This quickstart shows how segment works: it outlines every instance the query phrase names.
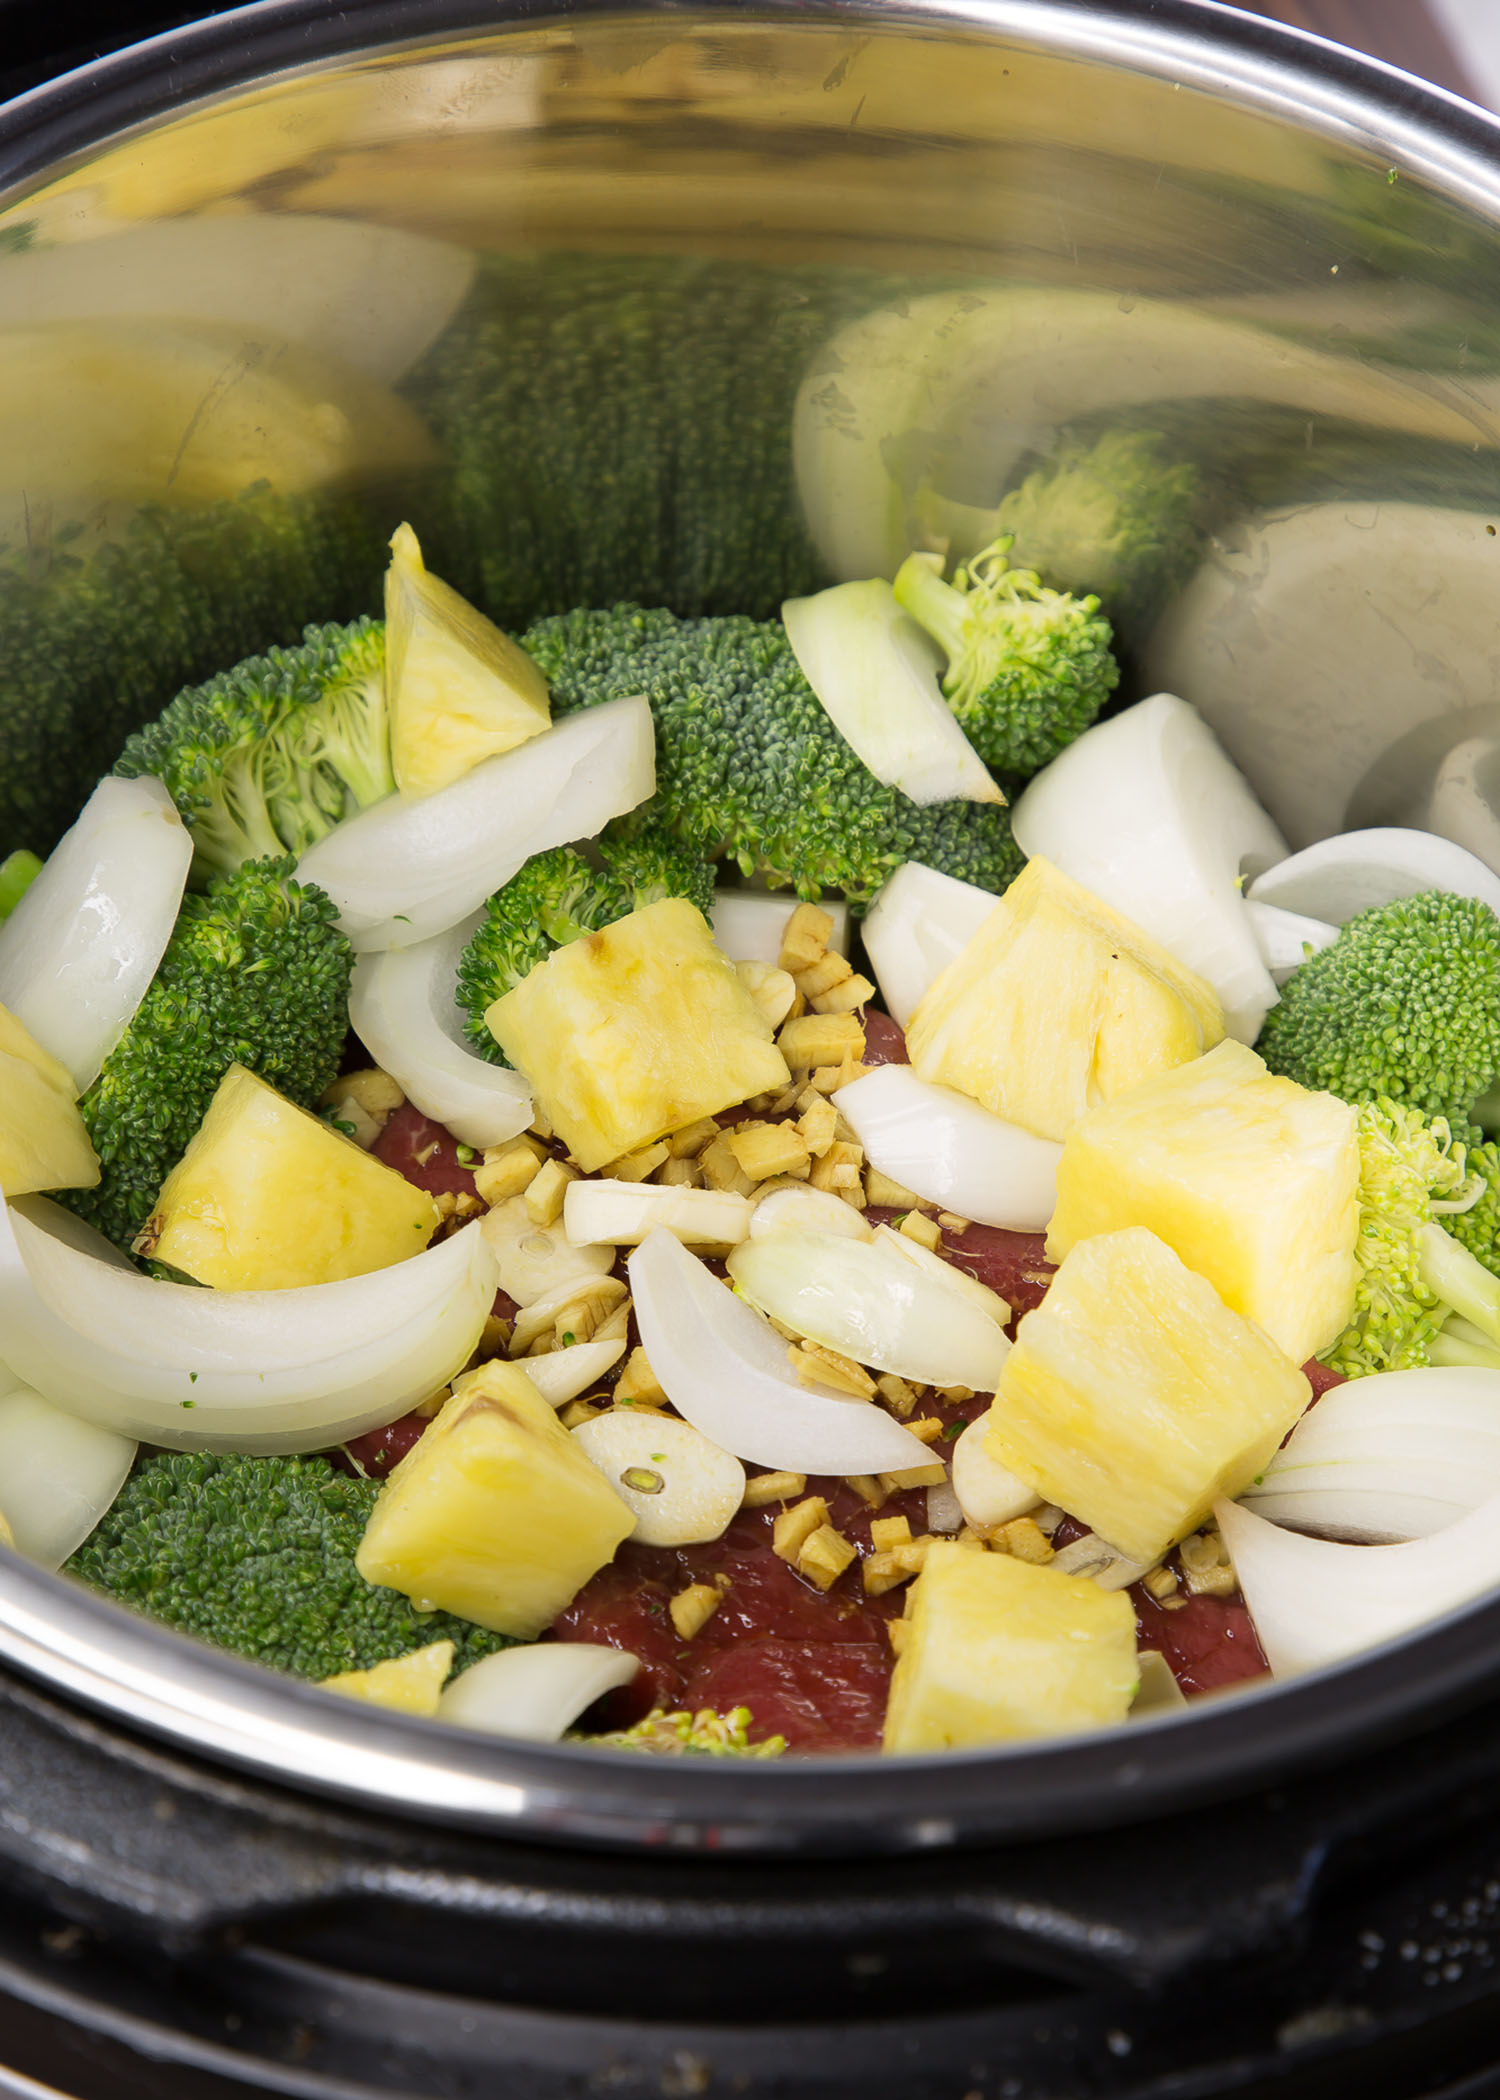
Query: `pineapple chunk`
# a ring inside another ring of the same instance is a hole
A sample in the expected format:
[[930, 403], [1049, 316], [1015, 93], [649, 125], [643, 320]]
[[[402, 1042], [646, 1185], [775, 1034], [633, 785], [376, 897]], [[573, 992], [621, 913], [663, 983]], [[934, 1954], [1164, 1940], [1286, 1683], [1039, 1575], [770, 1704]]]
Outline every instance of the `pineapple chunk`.
[[667, 897], [557, 950], [486, 1011], [485, 1023], [510, 1062], [531, 1081], [537, 1101], [583, 1171], [593, 1171], [672, 1132], [756, 1095], [786, 1088], [790, 1075], [769, 1028], [698, 910], [685, 900]]
[[0, 1005], [0, 1191], [7, 1199], [46, 1190], [94, 1187], [100, 1178], [99, 1162], [78, 1109], [71, 1075], [31, 1035], [17, 1017]]
[[1224, 1036], [1223, 1013], [1211, 988], [1137, 927], [1038, 855], [1032, 860], [953, 962], [934, 980], [913, 1015], [906, 1039], [913, 1069], [925, 1080], [953, 1087], [1004, 1119], [1046, 1138], [1059, 1140], [1084, 1111], [1153, 1075], [1196, 1058]]
[[1264, 1468], [1311, 1398], [1307, 1377], [1260, 1328], [1227, 1307], [1214, 1289], [1150, 1231], [1134, 1228], [1083, 1241], [1067, 1255], [1040, 1306], [1025, 1316], [1003, 1370], [984, 1445], [986, 1453], [1093, 1530], [1129, 1559], [1151, 1565], [1209, 1515], [1218, 1496], [1235, 1497]]
[[442, 1608], [494, 1631], [530, 1640], [542, 1632], [635, 1528], [635, 1515], [571, 1436], [519, 1365], [492, 1359], [463, 1380], [422, 1437], [393, 1470], [374, 1508], [355, 1560], [365, 1580], [404, 1592], [423, 1610]]
[[383, 1661], [368, 1669], [341, 1673], [322, 1681], [319, 1688], [394, 1711], [431, 1718], [437, 1712], [439, 1696], [450, 1673], [455, 1649], [452, 1640], [441, 1640], [402, 1657]]
[[971, 1551], [953, 1541], [932, 1541], [909, 1598], [903, 1639], [893, 1675], [884, 1726], [883, 1749], [903, 1753], [986, 1746], [1111, 1725], [1125, 1720], [1138, 1683], [1135, 1613], [1125, 1594], [1105, 1592], [1094, 1582], [1002, 1555]]
[[426, 1248], [440, 1218], [433, 1198], [321, 1120], [291, 1103], [244, 1066], [229, 1067], [188, 1150], [162, 1187], [138, 1249], [204, 1284], [220, 1289], [273, 1290], [341, 1280], [392, 1265]]
[[1056, 1262], [1084, 1239], [1130, 1226], [1146, 1226], [1212, 1284], [1229, 1307], [1257, 1323], [1299, 1364], [1332, 1342], [1350, 1321], [1354, 1309], [1359, 1161], [1356, 1111], [1330, 1094], [1306, 1090], [1290, 1079], [1270, 1075], [1254, 1051], [1227, 1040], [1205, 1057], [1160, 1076], [1085, 1115], [1067, 1134], [1058, 1171], [1058, 1203], [1050, 1226], [1046, 1253]]
[[384, 585], [387, 632], [386, 680], [393, 770], [400, 793], [415, 799], [452, 783], [482, 760], [510, 750], [551, 726], [548, 687], [538, 667], [526, 653], [448, 585], [426, 570], [415, 533], [403, 523], [391, 539], [392, 557]]

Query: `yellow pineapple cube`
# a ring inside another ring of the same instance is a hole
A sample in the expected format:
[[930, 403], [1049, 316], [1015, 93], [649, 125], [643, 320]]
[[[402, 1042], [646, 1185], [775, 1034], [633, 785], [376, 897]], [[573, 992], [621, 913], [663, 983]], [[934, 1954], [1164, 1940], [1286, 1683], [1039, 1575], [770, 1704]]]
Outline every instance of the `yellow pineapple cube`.
[[230, 1066], [188, 1150], [162, 1186], [138, 1250], [211, 1287], [234, 1290], [274, 1290], [342, 1280], [393, 1265], [426, 1248], [440, 1219], [435, 1200], [322, 1120], [296, 1106], [243, 1066]]
[[437, 1712], [439, 1697], [450, 1673], [455, 1649], [452, 1640], [441, 1640], [399, 1658], [384, 1661], [367, 1669], [340, 1673], [321, 1682], [319, 1688], [393, 1711], [430, 1717]]
[[768, 1026], [696, 907], [681, 898], [665, 898], [558, 949], [486, 1011], [485, 1023], [511, 1063], [529, 1079], [537, 1102], [586, 1173], [757, 1094], [786, 1088], [791, 1075]]
[[1066, 1256], [1041, 1305], [1022, 1319], [989, 1418], [984, 1451], [1131, 1559], [1150, 1565], [1209, 1515], [1218, 1496], [1235, 1497], [1264, 1468], [1311, 1398], [1308, 1379], [1262, 1329], [1227, 1307], [1212, 1286], [1151, 1232], [1135, 1227], [1083, 1241]]
[[548, 685], [528, 654], [444, 582], [427, 572], [415, 533], [404, 523], [391, 539], [392, 557], [385, 583], [387, 697], [393, 770], [400, 793], [412, 798], [428, 795], [456, 780], [482, 760], [506, 752], [551, 726]]
[[1058, 1174], [1058, 1203], [1049, 1230], [1047, 1253], [1056, 1262], [1084, 1239], [1136, 1225], [1150, 1229], [1211, 1284], [1230, 1308], [1257, 1323], [1300, 1364], [1340, 1335], [1354, 1313], [1359, 1162], [1356, 1111], [1336, 1098], [1269, 1074], [1259, 1056], [1236, 1041], [1225, 1041], [1203, 1058], [1179, 1067], [1091, 1111], [1072, 1127], [1064, 1143]]
[[1095, 1582], [1002, 1555], [971, 1551], [954, 1542], [934, 1540], [911, 1590], [887, 1706], [883, 1740], [885, 1752], [906, 1753], [977, 1747], [1070, 1733], [1124, 1721], [1138, 1685], [1135, 1613], [1125, 1593], [1103, 1591]]
[[372, 1512], [355, 1561], [365, 1580], [402, 1591], [423, 1610], [441, 1608], [497, 1632], [531, 1640], [544, 1630], [634, 1529], [635, 1516], [577, 1444], [520, 1366], [495, 1359], [467, 1377], [388, 1479]]
[[1225, 1034], [1222, 1010], [1212, 989], [1138, 928], [1040, 856], [1034, 857], [954, 961], [932, 983], [912, 1017], [906, 1038], [912, 1066], [921, 1078], [966, 1093], [997, 1116], [1044, 1137], [1059, 1140], [1085, 1110], [1158, 1073], [1197, 1058]]
[[0, 1005], [0, 1191], [7, 1199], [47, 1190], [94, 1187], [100, 1179], [99, 1162], [76, 1104], [76, 1092], [69, 1072], [38, 1043], [17, 1017]]

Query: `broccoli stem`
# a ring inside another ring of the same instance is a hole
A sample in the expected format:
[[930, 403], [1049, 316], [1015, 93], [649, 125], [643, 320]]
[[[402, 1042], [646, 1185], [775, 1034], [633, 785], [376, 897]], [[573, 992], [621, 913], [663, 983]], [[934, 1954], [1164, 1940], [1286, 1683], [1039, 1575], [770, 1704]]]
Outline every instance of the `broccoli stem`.
[[1423, 1286], [1500, 1348], [1500, 1280], [1486, 1269], [1472, 1254], [1439, 1225], [1429, 1224], [1422, 1228], [1417, 1239], [1420, 1274]]
[[1432, 1365], [1500, 1369], [1500, 1348], [1491, 1345], [1480, 1332], [1463, 1319], [1454, 1318], [1434, 1337], [1429, 1349], [1429, 1360]]
[[36, 855], [24, 849], [18, 849], [0, 862], [0, 922], [9, 917], [44, 865]]
[[940, 566], [933, 557], [917, 553], [906, 558], [895, 578], [893, 588], [899, 603], [942, 648], [951, 667], [965, 647], [965, 631], [972, 609], [967, 595], [943, 579]]

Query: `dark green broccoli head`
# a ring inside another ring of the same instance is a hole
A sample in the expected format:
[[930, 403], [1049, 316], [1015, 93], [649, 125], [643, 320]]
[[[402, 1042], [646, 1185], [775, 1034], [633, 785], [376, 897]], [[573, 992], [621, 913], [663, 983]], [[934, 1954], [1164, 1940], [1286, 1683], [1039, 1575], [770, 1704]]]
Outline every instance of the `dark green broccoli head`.
[[967, 802], [920, 807], [874, 778], [834, 726], [800, 670], [780, 623], [733, 616], [679, 622], [671, 613], [626, 604], [606, 611], [580, 611], [536, 622], [521, 639], [549, 680], [556, 715], [644, 691], [655, 722], [658, 793], [652, 811], [686, 846], [705, 856], [729, 855], [746, 874], [765, 872], [809, 897], [831, 887], [863, 904], [902, 863], [915, 858], [999, 894], [1024, 864], [1003, 808]]
[[1446, 1120], [1462, 1138], [1472, 1130], [1472, 1104], [1500, 1073], [1500, 919], [1478, 900], [1431, 892], [1370, 909], [1349, 921], [1333, 944], [1305, 962], [1284, 985], [1280, 1003], [1270, 1011], [1255, 1047], [1271, 1070], [1358, 1104], [1382, 1097]]
[[713, 864], [704, 854], [681, 844], [665, 821], [655, 802], [606, 828], [599, 845], [607, 868], [628, 896], [627, 911], [639, 910], [666, 897], [680, 897], [692, 903], [707, 917], [711, 915], [715, 889]]
[[256, 862], [186, 898], [157, 973], [124, 1036], [79, 1104], [103, 1168], [99, 1186], [58, 1197], [126, 1250], [145, 1223], [161, 1184], [188, 1147], [228, 1066], [242, 1063], [301, 1106], [310, 1108], [337, 1074], [347, 1030], [352, 949], [334, 924], [334, 906], [321, 890], [293, 881], [291, 859]]
[[153, 774], [163, 780], [194, 837], [196, 874], [231, 873], [247, 860], [302, 852], [347, 816], [394, 791], [384, 684], [384, 625], [363, 617], [348, 625], [309, 626], [299, 646], [251, 657], [175, 698], [158, 720], [130, 739], [114, 769], [122, 777]]
[[67, 1571], [115, 1599], [240, 1656], [314, 1681], [395, 1658], [445, 1638], [455, 1641], [457, 1669], [512, 1642], [442, 1612], [422, 1613], [399, 1591], [371, 1585], [357, 1572], [354, 1558], [380, 1488], [376, 1481], [344, 1476], [323, 1457], [161, 1453], [142, 1459], [94, 1533], [67, 1564]]
[[949, 582], [943, 580], [935, 557], [910, 556], [894, 580], [900, 604], [936, 639], [949, 661], [942, 687], [953, 713], [981, 758], [996, 771], [1024, 776], [1039, 770], [1094, 722], [1120, 676], [1110, 649], [1111, 629], [1094, 596], [1080, 598], [1044, 587], [1033, 570], [1009, 567], [1005, 538], [978, 555]]

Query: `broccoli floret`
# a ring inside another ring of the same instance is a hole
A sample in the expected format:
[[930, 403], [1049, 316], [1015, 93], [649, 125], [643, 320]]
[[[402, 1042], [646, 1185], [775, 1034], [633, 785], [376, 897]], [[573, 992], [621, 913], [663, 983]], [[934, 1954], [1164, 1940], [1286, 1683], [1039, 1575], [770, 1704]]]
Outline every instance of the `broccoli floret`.
[[748, 1734], [754, 1723], [750, 1708], [741, 1706], [725, 1716], [706, 1708], [692, 1714], [656, 1708], [629, 1729], [594, 1735], [573, 1732], [567, 1739], [593, 1747], [620, 1748], [667, 1756], [699, 1755], [775, 1758], [786, 1750], [785, 1738], [779, 1735], [752, 1742]]
[[647, 695], [655, 721], [658, 794], [649, 810], [693, 851], [733, 857], [746, 875], [761, 872], [809, 897], [834, 887], [862, 905], [903, 862], [916, 859], [999, 894], [1024, 865], [1003, 808], [961, 801], [919, 808], [900, 792], [877, 781], [837, 731], [800, 670], [780, 622], [730, 616], [681, 622], [670, 613], [623, 603], [610, 610], [576, 612], [535, 622], [520, 638], [548, 678], [556, 715], [633, 694]]
[[1480, 1184], [1477, 1198], [1446, 1224], [1449, 1233], [1492, 1273], [1500, 1276], [1500, 1148], [1493, 1139], [1469, 1147], [1466, 1156], [1467, 1173]]
[[101, 1180], [94, 1189], [63, 1192], [58, 1198], [127, 1251], [145, 1222], [162, 1183], [193, 1137], [227, 1068], [238, 1061], [300, 1105], [311, 1108], [337, 1073], [347, 1032], [352, 949], [333, 923], [336, 910], [320, 889], [293, 881], [291, 859], [254, 862], [186, 899], [156, 975], [122, 1039], [78, 1105], [101, 1161]]
[[1500, 1073], [1500, 921], [1487, 905], [1473, 899], [1432, 891], [1364, 911], [1346, 924], [1332, 945], [1309, 958], [1286, 983], [1257, 1040], [1257, 1049], [1271, 1071], [1356, 1103], [1384, 1096], [1443, 1119], [1466, 1138], [1473, 1133], [1473, 1102]]
[[180, 688], [275, 642], [291, 643], [310, 620], [346, 619], [377, 604], [386, 552], [377, 514], [353, 493], [286, 496], [262, 486], [203, 511], [147, 509], [120, 536], [100, 543], [76, 522], [0, 550], [0, 854], [21, 843], [47, 852], [131, 731], [160, 710]]
[[194, 839], [194, 867], [198, 877], [232, 872], [247, 860], [304, 851], [345, 817], [394, 792], [384, 680], [384, 625], [364, 616], [348, 625], [309, 626], [295, 649], [274, 648], [177, 695], [157, 721], [131, 738], [113, 770], [120, 776], [156, 775], [166, 785]]
[[456, 1669], [513, 1643], [443, 1612], [423, 1613], [398, 1591], [368, 1584], [355, 1568], [355, 1556], [381, 1484], [337, 1473], [325, 1457], [158, 1453], [142, 1459], [96, 1530], [67, 1564], [67, 1571], [115, 1599], [237, 1655], [314, 1681], [404, 1655], [440, 1639], [454, 1640]]
[[936, 557], [913, 555], [901, 566], [894, 583], [898, 600], [938, 643], [949, 661], [942, 687], [953, 713], [981, 758], [998, 771], [1019, 775], [1033, 774], [1091, 725], [1120, 677], [1110, 649], [1111, 629], [1094, 596], [1078, 598], [1043, 587], [1035, 571], [1008, 566], [1009, 539], [1001, 539], [956, 571], [952, 584], [942, 578]]
[[708, 916], [713, 900], [713, 870], [703, 855], [679, 845], [654, 817], [609, 827], [600, 839], [601, 868], [572, 848], [554, 849], [535, 856], [487, 902], [485, 918], [465, 948], [458, 968], [456, 1000], [466, 1013], [465, 1032], [483, 1056], [499, 1065], [507, 1062], [483, 1020], [487, 1009], [557, 948], [666, 896], [686, 897]]
[[0, 862], [0, 922], [9, 917], [41, 870], [43, 863], [36, 855], [24, 849], [17, 849]]

